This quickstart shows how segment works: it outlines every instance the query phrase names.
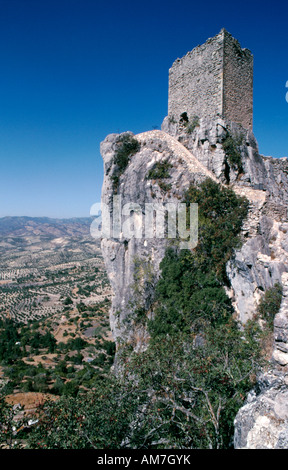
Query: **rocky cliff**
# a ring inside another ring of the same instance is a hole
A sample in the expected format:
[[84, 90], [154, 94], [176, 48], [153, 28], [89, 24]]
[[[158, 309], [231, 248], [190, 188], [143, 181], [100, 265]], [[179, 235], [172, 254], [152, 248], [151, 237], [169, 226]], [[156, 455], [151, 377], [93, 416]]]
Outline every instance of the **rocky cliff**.
[[[191, 182], [199, 183], [208, 177], [215, 178], [177, 139], [161, 131], [151, 131], [135, 136], [140, 145], [139, 151], [134, 155], [124, 173], [120, 176], [117, 189], [113, 183], [113, 175], [119, 171], [113, 160], [117, 149], [118, 135], [109, 135], [101, 145], [101, 152], [103, 157], [105, 174], [102, 195], [102, 201], [108, 208], [111, 215], [115, 209], [115, 195], [121, 198], [121, 206], [137, 203], [144, 214], [146, 204], [158, 204], [161, 210], [160, 204], [178, 203]], [[133, 314], [135, 307], [145, 309], [149, 313], [149, 308], [153, 298], [153, 288], [159, 275], [159, 266], [170, 239], [156, 237], [155, 228], [151, 238], [145, 237], [145, 232], [138, 238], [134, 236], [128, 239], [121, 230], [118, 237], [102, 238], [102, 250], [113, 291], [113, 298], [110, 316], [112, 332], [117, 343], [128, 342], [138, 349], [144, 346], [147, 339], [147, 332], [134, 321]], [[169, 164], [169, 178], [147, 178], [149, 171], [159, 163]], [[137, 280], [139, 269], [143, 271], [143, 282], [140, 287]]]
[[[242, 228], [242, 246], [227, 264], [226, 269], [229, 282], [225, 289], [231, 299], [240, 326], [252, 318], [265, 291], [279, 281], [283, 286], [283, 297], [280, 312], [275, 316], [274, 333], [274, 342], [271, 348], [269, 370], [265, 370], [259, 380], [256, 389], [251, 392], [246, 403], [237, 414], [235, 421], [235, 448], [285, 448], [288, 442], [288, 410], [287, 406], [288, 390], [288, 312], [287, 307], [288, 271], [288, 226], [287, 213], [288, 191], [288, 158], [277, 159], [260, 156], [255, 135], [240, 126], [219, 118], [189, 120], [184, 114], [178, 123], [168, 117], [164, 119], [161, 131], [151, 131], [136, 135], [124, 133], [139, 142], [137, 149], [120, 172], [116, 157], [123, 135], [111, 134], [101, 143], [101, 152], [104, 163], [104, 180], [102, 192], [102, 200], [113, 223], [118, 229], [102, 238], [102, 250], [113, 292], [113, 297], [110, 315], [111, 329], [119, 351], [122, 344], [130, 344], [135, 351], [147, 347], [150, 338], [144, 324], [137, 321], [135, 312], [144, 311], [147, 318], [151, 317], [154, 291], [160, 272], [160, 264], [166, 249], [173, 241], [163, 234], [157, 235], [157, 224], [149, 235], [143, 230], [143, 221], [147, 215], [146, 207], [154, 203], [154, 209], [159, 208], [159, 217], [165, 218], [162, 205], [179, 203], [191, 183], [198, 185], [208, 177], [223, 185], [231, 187], [237, 193], [246, 196], [250, 204], [248, 217]], [[118, 227], [113, 216], [117, 203], [124, 220], [124, 225]], [[131, 224], [130, 231], [125, 230], [125, 224]]]

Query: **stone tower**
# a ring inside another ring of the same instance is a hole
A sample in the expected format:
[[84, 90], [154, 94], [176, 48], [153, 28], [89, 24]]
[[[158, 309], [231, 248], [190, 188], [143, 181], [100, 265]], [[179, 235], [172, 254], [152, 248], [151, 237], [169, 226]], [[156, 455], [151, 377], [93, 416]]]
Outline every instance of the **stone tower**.
[[223, 28], [218, 35], [209, 39], [202, 45], [196, 47], [182, 58], [175, 61], [169, 71], [169, 92], [168, 115], [178, 120], [182, 112], [187, 112], [189, 119], [196, 115], [200, 117], [212, 117], [219, 116], [240, 124], [247, 129], [252, 130], [253, 120], [253, 56], [248, 49], [242, 49], [238, 41], [234, 38]]

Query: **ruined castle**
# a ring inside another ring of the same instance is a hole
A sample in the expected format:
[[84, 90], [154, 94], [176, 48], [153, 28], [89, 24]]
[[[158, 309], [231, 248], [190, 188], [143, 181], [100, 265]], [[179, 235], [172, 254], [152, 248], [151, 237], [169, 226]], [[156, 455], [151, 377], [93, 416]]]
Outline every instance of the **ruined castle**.
[[248, 49], [242, 49], [238, 41], [231, 36], [226, 30], [222, 29], [216, 36], [207, 40], [204, 44], [193, 49], [182, 58], [175, 61], [169, 71], [169, 93], [168, 116], [178, 119], [181, 114], [186, 112], [190, 119], [194, 116], [210, 118], [220, 116], [242, 125], [246, 129], [252, 130], [253, 118], [253, 56]]

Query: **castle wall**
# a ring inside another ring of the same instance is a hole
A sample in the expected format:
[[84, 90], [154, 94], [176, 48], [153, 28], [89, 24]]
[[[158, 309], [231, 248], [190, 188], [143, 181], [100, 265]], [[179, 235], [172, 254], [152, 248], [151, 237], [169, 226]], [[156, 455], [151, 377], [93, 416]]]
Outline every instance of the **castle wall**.
[[214, 117], [217, 113], [222, 114], [222, 89], [223, 55], [223, 34], [220, 33], [202, 45], [197, 47], [192, 51], [187, 53], [184, 57], [175, 61], [169, 71], [169, 90], [168, 115], [178, 119], [183, 112], [187, 112], [190, 119], [194, 115], [210, 117]]
[[220, 33], [214, 37], [207, 40], [204, 44], [193, 49], [182, 58], [175, 61], [169, 71], [169, 90], [168, 115], [178, 120], [182, 112], [187, 112], [189, 118], [196, 115], [200, 117], [213, 118], [218, 115], [240, 124], [247, 129], [252, 130], [253, 108], [253, 57], [250, 51], [246, 49], [242, 49], [238, 41], [231, 36], [226, 30], [222, 29]]
[[242, 125], [246, 129], [252, 130], [253, 120], [253, 57], [250, 51], [246, 49], [241, 49], [239, 42], [226, 32], [224, 35], [224, 53], [223, 76], [223, 116], [231, 120]]

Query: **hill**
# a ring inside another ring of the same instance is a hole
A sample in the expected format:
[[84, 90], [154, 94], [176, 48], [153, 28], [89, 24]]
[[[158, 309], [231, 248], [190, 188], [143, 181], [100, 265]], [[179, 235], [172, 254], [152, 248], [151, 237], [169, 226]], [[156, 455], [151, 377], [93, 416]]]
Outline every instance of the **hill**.
[[71, 236], [78, 236], [89, 235], [90, 226], [93, 219], [89, 217], [85, 218], [74, 218], [62, 219], [43, 217], [36, 217], [17, 216], [13, 217], [6, 217], [0, 218], [0, 236], [27, 236], [32, 234], [37, 235], [44, 235], [50, 237], [59, 237], [68, 235]]

